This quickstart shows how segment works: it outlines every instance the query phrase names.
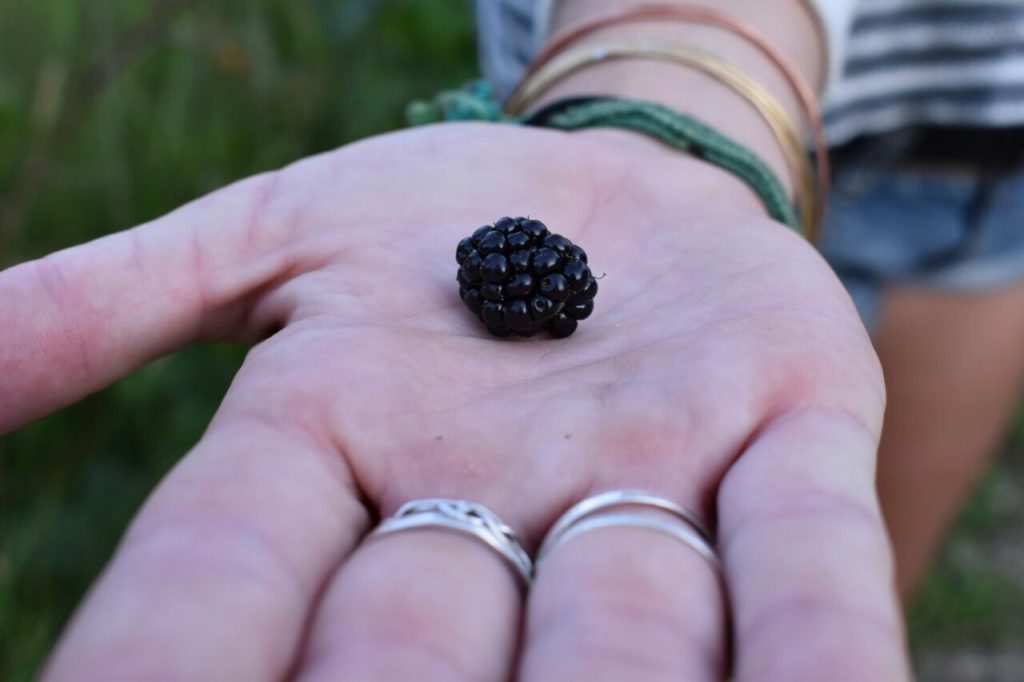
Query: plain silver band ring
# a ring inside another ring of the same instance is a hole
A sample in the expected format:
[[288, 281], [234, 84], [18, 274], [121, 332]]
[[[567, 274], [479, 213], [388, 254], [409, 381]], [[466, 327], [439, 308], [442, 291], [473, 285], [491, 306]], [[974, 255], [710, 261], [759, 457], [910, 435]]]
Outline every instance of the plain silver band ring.
[[672, 514], [691, 527], [704, 546], [710, 550], [713, 544], [706, 528], [694, 513], [664, 498], [640, 490], [613, 490], [588, 497], [569, 508], [549, 530], [541, 544], [538, 554], [538, 563], [555, 545], [560, 543], [564, 534], [572, 527], [585, 519], [605, 510], [621, 507], [645, 507], [658, 509]]
[[498, 553], [528, 587], [533, 577], [533, 563], [512, 528], [501, 521], [499, 517], [482, 505], [462, 500], [440, 499], [422, 499], [407, 502], [392, 516], [382, 521], [368, 537], [372, 538], [413, 529], [431, 528], [458, 532], [476, 538]]
[[716, 568], [720, 568], [720, 562], [714, 551], [702, 536], [687, 525], [679, 524], [633, 511], [624, 511], [588, 517], [573, 525], [558, 537], [557, 544], [547, 548], [550, 552], [555, 546], [565, 544], [572, 539], [589, 531], [609, 527], [621, 527], [642, 528], [666, 534], [684, 543]]

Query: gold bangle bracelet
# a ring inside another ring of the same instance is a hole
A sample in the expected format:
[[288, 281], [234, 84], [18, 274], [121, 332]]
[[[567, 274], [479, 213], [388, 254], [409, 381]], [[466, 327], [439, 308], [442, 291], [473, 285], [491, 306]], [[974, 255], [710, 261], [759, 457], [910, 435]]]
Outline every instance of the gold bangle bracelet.
[[[819, 3], [812, 0], [797, 0], [814, 25], [814, 29], [820, 45], [818, 64], [819, 70], [819, 78], [817, 83], [812, 86], [818, 98], [823, 97], [829, 83], [832, 54], [835, 47], [831, 43], [829, 31], [822, 11], [819, 7]], [[539, 38], [536, 44], [541, 45], [546, 43], [556, 34], [551, 29], [558, 7], [558, 0], [537, 0], [538, 10], [536, 16], [540, 17]], [[651, 5], [640, 5], [645, 8]]]
[[642, 42], [617, 42], [593, 47], [582, 47], [568, 51], [554, 58], [517, 86], [506, 102], [506, 112], [515, 115], [520, 114], [548, 89], [569, 75], [588, 66], [610, 60], [635, 58], [667, 61], [692, 67], [718, 80], [735, 91], [749, 102], [770, 127], [784, 155], [807, 233], [812, 242], [816, 239], [819, 228], [816, 218], [817, 214], [813, 170], [796, 124], [781, 104], [767, 88], [734, 64], [703, 50], [687, 46]]

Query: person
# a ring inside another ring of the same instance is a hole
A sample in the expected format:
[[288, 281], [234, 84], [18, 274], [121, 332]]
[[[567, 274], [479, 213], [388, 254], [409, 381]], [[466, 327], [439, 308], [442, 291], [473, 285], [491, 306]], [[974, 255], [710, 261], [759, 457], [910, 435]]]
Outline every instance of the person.
[[[873, 480], [885, 398], [880, 366], [854, 306], [830, 267], [805, 241], [768, 216], [746, 184], [717, 167], [622, 129], [572, 132], [456, 122], [376, 137], [237, 183], [148, 224], [0, 272], [1, 433], [78, 399], [160, 355], [195, 341], [228, 340], [254, 344], [205, 434], [148, 499], [53, 654], [43, 679], [300, 680], [624, 679], [899, 680], [910, 677], [889, 547]], [[534, 216], [584, 247], [601, 279], [595, 314], [568, 340], [495, 341], [461, 305], [453, 278], [453, 246], [478, 225], [506, 214]], [[654, 99], [709, 119], [785, 173], [771, 130], [729, 90], [695, 72], [652, 63], [602, 65], [566, 79], [551, 96], [598, 92]], [[803, 3], [727, 3], [781, 44], [810, 81], [816, 79], [824, 41]], [[554, 537], [525, 590], [511, 557], [519, 544], [532, 554], [567, 508], [628, 491], [645, 491], [616, 522]], [[704, 44], [777, 86], [779, 75], [741, 40], [697, 26], [659, 26], [665, 37]], [[700, 552], [699, 526], [714, 527], [715, 555]], [[565, 2], [561, 22], [601, 5]], [[433, 515], [431, 523], [394, 533], [387, 525]], [[428, 509], [394, 516], [406, 503], [424, 500]], [[475, 524], [472, 532], [452, 532], [452, 517]]]
[[[1015, 3], [932, 2], [928, 0], [844, 0], [810, 3], [819, 14], [831, 47], [830, 85], [824, 99], [826, 134], [832, 148], [833, 192], [820, 249], [841, 278], [871, 332], [886, 375], [889, 400], [879, 458], [878, 490], [896, 555], [899, 588], [905, 602], [910, 602], [963, 498], [995, 452], [1018, 403], [1024, 369], [1024, 232], [1017, 227], [1024, 193], [1024, 112], [1022, 105], [1024, 9]], [[573, 23], [587, 14], [638, 3], [506, 0], [479, 3], [482, 63], [502, 93], [508, 92], [550, 31], [550, 23]], [[636, 34], [654, 38], [667, 29], [648, 23]], [[691, 5], [715, 7], [717, 3], [687, 2]]]

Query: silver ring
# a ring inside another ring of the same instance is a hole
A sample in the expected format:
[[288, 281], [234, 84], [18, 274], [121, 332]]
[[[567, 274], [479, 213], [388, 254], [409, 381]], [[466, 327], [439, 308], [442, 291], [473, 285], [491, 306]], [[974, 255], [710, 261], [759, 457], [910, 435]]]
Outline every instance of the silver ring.
[[[703, 537], [688, 525], [674, 523], [636, 511], [626, 511], [587, 517], [568, 528], [549, 549], [565, 543], [582, 534], [595, 529], [611, 527], [623, 527], [644, 528], [666, 534], [684, 543], [717, 568], [719, 564], [718, 557]], [[543, 555], [539, 555], [539, 562]]]
[[423, 499], [408, 502], [402, 505], [394, 515], [384, 520], [375, 528], [369, 537], [378, 537], [388, 534], [419, 528], [436, 528], [458, 532], [469, 535], [481, 541], [494, 550], [508, 563], [527, 586], [532, 582], [533, 564], [513, 529], [501, 521], [499, 517], [482, 505], [462, 500], [440, 499]]
[[[645, 492], [633, 490], [617, 490], [598, 494], [580, 501], [564, 513], [549, 530], [540, 546], [537, 557], [537, 564], [557, 546], [585, 532], [603, 527], [622, 526], [640, 527], [665, 533], [682, 541], [717, 567], [719, 562], [713, 549], [710, 534], [694, 513], [668, 500]], [[609, 514], [600, 512], [621, 507], [645, 507], [666, 512], [681, 521], [683, 525], [670, 523], [663, 518], [635, 510]]]

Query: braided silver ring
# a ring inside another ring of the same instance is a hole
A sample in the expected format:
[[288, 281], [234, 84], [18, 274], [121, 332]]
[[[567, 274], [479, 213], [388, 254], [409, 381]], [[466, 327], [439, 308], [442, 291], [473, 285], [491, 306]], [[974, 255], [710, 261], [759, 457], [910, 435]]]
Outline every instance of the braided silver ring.
[[[588, 531], [608, 527], [639, 527], [663, 533], [683, 542], [717, 568], [720, 562], [713, 548], [709, 533], [694, 513], [668, 500], [645, 492], [632, 490], [614, 490], [592, 496], [574, 505], [562, 515], [550, 529], [541, 544], [537, 557], [537, 565], [556, 547]], [[675, 518], [670, 521], [668, 515]]]
[[411, 501], [402, 505], [394, 515], [382, 521], [370, 535], [371, 538], [418, 528], [433, 528], [463, 533], [479, 540], [498, 553], [527, 586], [532, 582], [533, 564], [513, 529], [502, 521], [498, 516], [482, 505], [464, 500], [440, 499], [429, 498]]

